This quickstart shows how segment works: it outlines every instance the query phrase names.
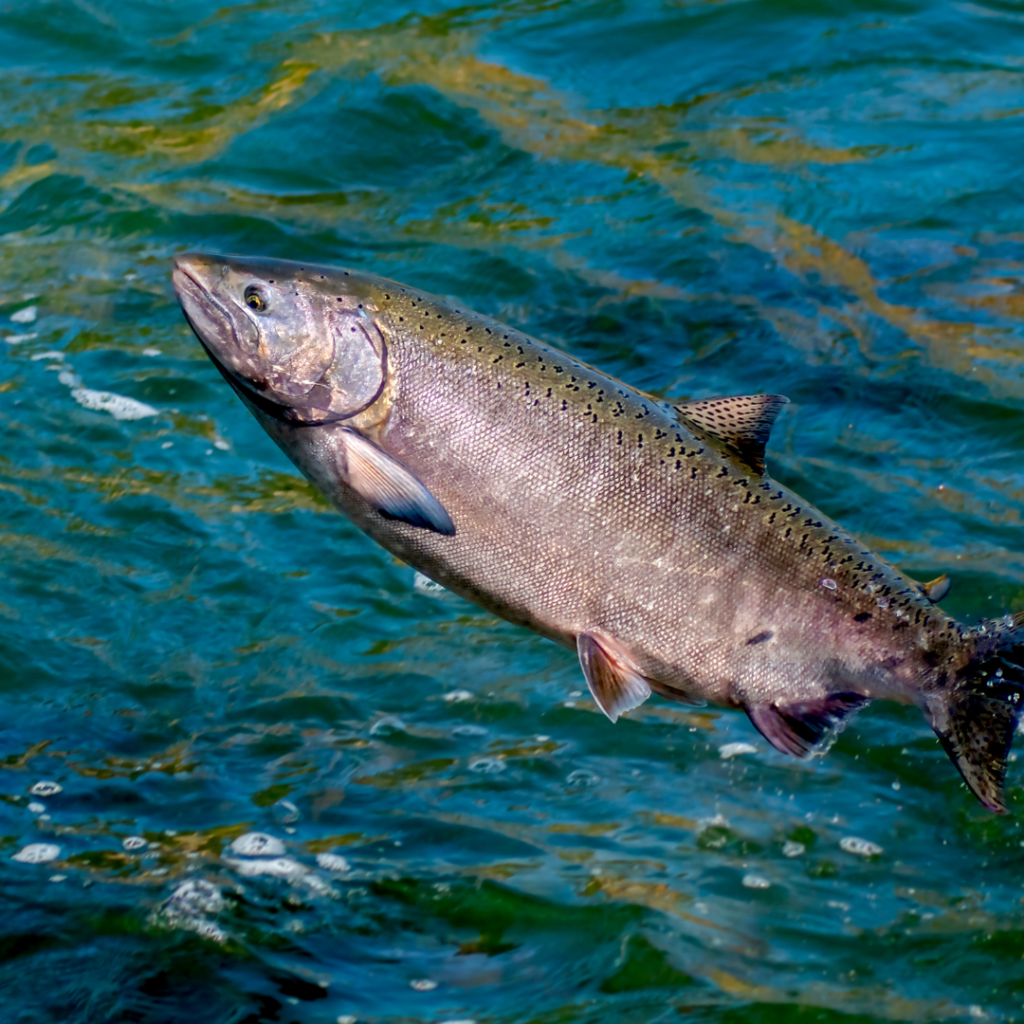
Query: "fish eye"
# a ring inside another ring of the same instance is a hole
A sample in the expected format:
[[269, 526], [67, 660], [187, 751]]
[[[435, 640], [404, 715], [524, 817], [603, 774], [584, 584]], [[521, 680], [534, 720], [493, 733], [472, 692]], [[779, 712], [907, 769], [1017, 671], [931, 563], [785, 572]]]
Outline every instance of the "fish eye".
[[257, 287], [250, 285], [244, 290], [244, 302], [253, 310], [259, 312], [266, 310], [268, 303]]

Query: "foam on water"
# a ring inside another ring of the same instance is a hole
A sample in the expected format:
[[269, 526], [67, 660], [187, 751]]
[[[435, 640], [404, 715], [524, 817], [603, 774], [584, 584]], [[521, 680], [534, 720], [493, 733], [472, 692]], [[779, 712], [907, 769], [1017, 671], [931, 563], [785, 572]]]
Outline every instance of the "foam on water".
[[136, 420], [159, 415], [158, 410], [144, 403], [131, 398], [113, 393], [81, 387], [73, 387], [71, 394], [72, 398], [86, 409], [110, 413], [117, 420]]
[[37, 864], [46, 863], [57, 859], [60, 855], [62, 849], [59, 845], [44, 843], [27, 844], [13, 855], [12, 859], [19, 862], [29, 864]]
[[248, 857], [279, 856], [285, 853], [284, 843], [279, 839], [266, 833], [258, 832], [248, 832], [239, 836], [232, 841], [230, 849], [236, 854]]

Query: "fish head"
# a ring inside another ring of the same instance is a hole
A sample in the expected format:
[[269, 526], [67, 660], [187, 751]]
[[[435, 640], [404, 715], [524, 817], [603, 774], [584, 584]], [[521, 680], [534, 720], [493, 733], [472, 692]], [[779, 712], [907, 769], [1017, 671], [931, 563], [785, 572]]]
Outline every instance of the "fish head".
[[372, 316], [370, 295], [361, 295], [360, 276], [331, 268], [280, 260], [185, 253], [175, 258], [172, 280], [187, 321], [220, 371], [247, 403], [278, 419], [305, 424], [327, 423], [357, 415], [377, 400], [383, 389], [387, 372], [386, 343]]

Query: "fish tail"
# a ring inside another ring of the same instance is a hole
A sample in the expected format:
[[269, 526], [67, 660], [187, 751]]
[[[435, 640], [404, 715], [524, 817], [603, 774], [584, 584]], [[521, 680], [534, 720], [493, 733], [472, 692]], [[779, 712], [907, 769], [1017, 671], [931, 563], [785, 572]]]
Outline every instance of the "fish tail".
[[977, 652], [958, 673], [948, 689], [936, 691], [926, 696], [923, 709], [930, 724], [969, 788], [984, 806], [997, 813], [1006, 813], [1005, 780], [1010, 749], [1024, 706], [1024, 611], [983, 625], [968, 635]]

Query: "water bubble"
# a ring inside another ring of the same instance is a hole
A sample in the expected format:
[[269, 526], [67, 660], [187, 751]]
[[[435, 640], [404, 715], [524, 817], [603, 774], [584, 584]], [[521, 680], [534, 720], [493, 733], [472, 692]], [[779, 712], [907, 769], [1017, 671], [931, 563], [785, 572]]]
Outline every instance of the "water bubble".
[[458, 703], [470, 701], [474, 698], [474, 694], [469, 691], [462, 689], [457, 689], [444, 695], [444, 701], [451, 703]]
[[286, 857], [277, 857], [255, 860], [244, 860], [226, 859], [226, 863], [244, 877], [254, 877], [265, 875], [295, 880], [307, 874], [309, 869], [294, 859]]
[[157, 357], [162, 354], [159, 348], [152, 347], [148, 347], [143, 350], [143, 355], [149, 357]]
[[347, 859], [340, 855], [329, 853], [320, 853], [316, 855], [316, 863], [324, 870], [337, 873], [341, 873], [351, 871], [351, 866]]
[[41, 797], [49, 797], [62, 792], [63, 788], [59, 783], [47, 780], [41, 780], [33, 785], [29, 792], [33, 795]]
[[140, 836], [129, 836], [123, 839], [122, 844], [123, 849], [129, 852], [132, 852], [144, 849], [148, 844], [146, 840]]
[[231, 851], [242, 856], [279, 856], [285, 852], [284, 844], [277, 838], [262, 832], [249, 832], [238, 837], [231, 843]]
[[37, 802], [30, 802], [27, 807], [30, 812], [36, 814], [42, 814], [46, 808], [44, 804]]
[[782, 851], [784, 857], [791, 858], [799, 857], [805, 852], [806, 848], [804, 844], [796, 841], [788, 840], [783, 844]]
[[44, 843], [36, 843], [27, 845], [13, 855], [13, 859], [23, 863], [34, 864], [45, 863], [57, 859], [60, 855], [61, 849], [59, 845]]
[[52, 883], [59, 883], [65, 881], [67, 878], [67, 876], [63, 874], [54, 874], [56, 875], [50, 876], [49, 881]]
[[10, 315], [10, 322], [21, 324], [26, 324], [34, 322], [37, 318], [38, 314], [38, 306], [32, 305], [17, 311]]
[[473, 1019], [456, 1019], [454, 1020], [448, 1020], [440, 1022], [440, 1024], [476, 1024], [476, 1021]]
[[837, 590], [837, 583], [830, 578], [823, 578], [820, 582], [821, 586], [829, 590]]
[[219, 913], [223, 909], [224, 903], [220, 888], [214, 883], [201, 879], [190, 879], [178, 885], [171, 895], [153, 916], [151, 920], [163, 923], [171, 927], [190, 931], [217, 942], [224, 942], [228, 936], [217, 925], [208, 919], [206, 915]]
[[470, 724], [455, 726], [452, 730], [452, 736], [482, 736], [487, 734], [488, 730], [483, 727]]
[[295, 804], [287, 800], [281, 800], [274, 804], [272, 811], [274, 818], [282, 824], [290, 824], [299, 820], [301, 814]]
[[197, 913], [218, 913], [223, 907], [223, 899], [220, 888], [214, 883], [201, 879], [191, 879], [178, 885], [167, 902], [180, 912]]
[[721, 759], [727, 759], [744, 754], [753, 754], [758, 752], [758, 748], [751, 744], [744, 742], [734, 742], [725, 744], [719, 748], [719, 754]]
[[409, 982], [410, 987], [417, 991], [430, 991], [435, 989], [438, 987], [438, 983], [431, 979], [415, 979]]
[[358, 1018], [354, 1015], [339, 1015], [336, 1019], [336, 1024], [357, 1024]]
[[875, 843], [856, 837], [851, 836], [842, 838], [839, 843], [840, 848], [845, 852], [864, 857], [870, 857], [877, 856], [883, 853], [883, 848]]
[[742, 882], [743, 886], [752, 889], [767, 889], [771, 887], [771, 882], [763, 876], [753, 873], [749, 873], [743, 876]]
[[406, 733], [406, 728], [403, 722], [399, 718], [392, 716], [388, 716], [379, 720], [370, 728], [369, 732], [371, 736], [388, 735], [401, 732]]
[[469, 764], [469, 769], [474, 772], [486, 774], [496, 774], [504, 771], [506, 767], [504, 761], [494, 757], [486, 757], [475, 760]]
[[578, 769], [571, 772], [566, 778], [566, 782], [569, 786], [578, 787], [592, 787], [598, 785], [601, 781], [601, 777], [594, 772], [587, 769]]

